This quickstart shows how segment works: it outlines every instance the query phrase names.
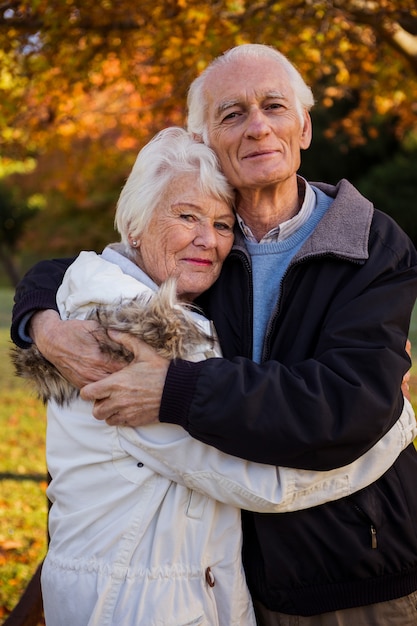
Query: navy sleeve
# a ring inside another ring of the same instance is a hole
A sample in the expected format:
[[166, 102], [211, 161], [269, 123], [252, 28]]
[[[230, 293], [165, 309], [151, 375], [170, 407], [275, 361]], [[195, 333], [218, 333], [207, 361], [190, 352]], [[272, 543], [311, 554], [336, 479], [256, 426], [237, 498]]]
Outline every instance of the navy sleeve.
[[14, 298], [14, 304], [12, 314], [11, 337], [12, 341], [18, 346], [24, 348], [29, 345], [22, 330], [22, 322], [26, 319], [30, 319], [30, 315], [39, 310], [45, 310], [50, 309], [57, 310], [56, 299], [56, 293], [61, 283], [66, 270], [75, 258], [63, 258], [45, 261], [41, 261], [28, 271], [18, 285], [16, 291]]

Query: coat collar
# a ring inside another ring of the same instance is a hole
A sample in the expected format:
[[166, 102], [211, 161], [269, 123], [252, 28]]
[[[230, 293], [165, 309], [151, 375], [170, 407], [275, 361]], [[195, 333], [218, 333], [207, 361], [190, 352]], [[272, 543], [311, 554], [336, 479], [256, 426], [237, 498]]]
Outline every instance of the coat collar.
[[[341, 257], [355, 261], [365, 261], [368, 257], [368, 244], [370, 229], [374, 211], [373, 205], [350, 183], [345, 179], [343, 179], [335, 186], [324, 183], [309, 183], [333, 199], [334, 199], [330, 206], [310, 237], [306, 241], [293, 259], [298, 260], [307, 257], [328, 254]], [[243, 252], [247, 255], [244, 237], [241, 231], [238, 227], [235, 231], [235, 239], [234, 250]]]

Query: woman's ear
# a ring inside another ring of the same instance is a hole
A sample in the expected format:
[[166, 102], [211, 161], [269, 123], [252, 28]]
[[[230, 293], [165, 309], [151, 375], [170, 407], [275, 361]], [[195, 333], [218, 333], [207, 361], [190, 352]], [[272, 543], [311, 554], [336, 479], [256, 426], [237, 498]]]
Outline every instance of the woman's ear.
[[137, 248], [139, 244], [139, 239], [140, 238], [136, 237], [130, 233], [129, 233], [128, 237], [129, 245], [133, 248]]

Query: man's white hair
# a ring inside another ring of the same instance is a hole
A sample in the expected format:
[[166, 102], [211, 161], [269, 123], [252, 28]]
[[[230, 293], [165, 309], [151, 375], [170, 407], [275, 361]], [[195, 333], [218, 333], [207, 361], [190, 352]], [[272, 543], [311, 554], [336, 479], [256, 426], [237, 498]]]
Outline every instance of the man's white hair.
[[200, 136], [206, 144], [208, 140], [207, 115], [208, 111], [208, 99], [205, 92], [206, 79], [218, 68], [223, 67], [236, 60], [255, 59], [261, 60], [267, 58], [277, 61], [286, 72], [295, 95], [297, 112], [303, 125], [304, 121], [304, 111], [309, 111], [314, 104], [314, 98], [311, 89], [306, 83], [299, 72], [287, 57], [271, 46], [260, 44], [243, 44], [230, 49], [210, 63], [200, 76], [193, 81], [189, 89], [187, 102], [188, 108], [188, 115], [187, 126], [189, 131], [195, 135]]
[[192, 135], [180, 127], [170, 127], [161, 131], [147, 144], [140, 150], [131, 172], [120, 194], [115, 215], [115, 224], [128, 253], [131, 252], [128, 236], [138, 237], [148, 225], [154, 211], [173, 179], [182, 174], [193, 173], [195, 180], [199, 182], [202, 193], [222, 200], [232, 207], [234, 198], [233, 190], [220, 170], [216, 155], [207, 145], [195, 141]]

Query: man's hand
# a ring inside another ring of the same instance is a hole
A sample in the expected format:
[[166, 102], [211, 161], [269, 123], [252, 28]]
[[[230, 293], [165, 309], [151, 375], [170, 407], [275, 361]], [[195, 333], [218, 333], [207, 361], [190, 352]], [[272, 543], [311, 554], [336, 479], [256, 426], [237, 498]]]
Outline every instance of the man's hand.
[[108, 331], [110, 338], [126, 347], [134, 356], [133, 361], [119, 372], [115, 373], [100, 381], [88, 385], [81, 390], [82, 399], [94, 402], [93, 414], [96, 419], [104, 420], [111, 425], [127, 425], [135, 427], [158, 422], [159, 411], [166, 375], [170, 362], [161, 357], [149, 346], [136, 338], [122, 332]]
[[100, 350], [98, 338], [105, 340], [105, 332], [96, 321], [62, 320], [56, 311], [47, 310], [35, 313], [31, 320], [29, 332], [32, 339], [43, 356], [54, 365], [67, 380], [78, 389], [90, 383], [97, 381], [122, 368], [125, 364], [112, 358]]
[[[401, 388], [404, 396], [405, 397], [410, 401], [411, 401], [409, 386], [410, 379], [411, 377], [410, 370], [404, 375]], [[407, 339], [406, 346], [406, 350], [410, 357], [411, 359], [411, 344], [410, 340]]]

